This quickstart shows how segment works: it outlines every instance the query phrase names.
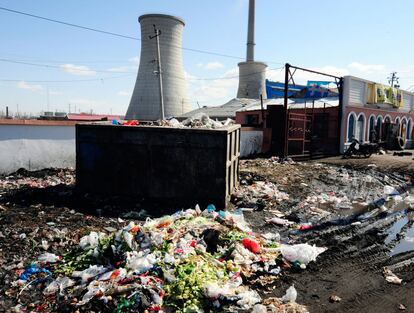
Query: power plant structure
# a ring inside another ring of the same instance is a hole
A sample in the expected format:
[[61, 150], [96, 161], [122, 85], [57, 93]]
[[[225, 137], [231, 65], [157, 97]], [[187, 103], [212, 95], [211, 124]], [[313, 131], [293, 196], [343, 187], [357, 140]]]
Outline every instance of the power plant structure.
[[126, 119], [136, 119], [146, 121], [151, 121], [173, 116], [178, 116], [191, 110], [191, 104], [187, 96], [187, 89], [182, 56], [182, 35], [185, 24], [183, 20], [175, 16], [159, 14], [147, 14], [139, 17], [139, 21], [141, 28], [141, 49], [139, 69], [134, 89], [126, 115]]
[[262, 62], [258, 62], [254, 60], [255, 32], [255, 0], [249, 0], [248, 32], [247, 43], [247, 49], [246, 62], [241, 62], [238, 64], [239, 68], [239, 85], [237, 94], [237, 98], [259, 99], [261, 95], [266, 100], [266, 94], [265, 77], [267, 65]]

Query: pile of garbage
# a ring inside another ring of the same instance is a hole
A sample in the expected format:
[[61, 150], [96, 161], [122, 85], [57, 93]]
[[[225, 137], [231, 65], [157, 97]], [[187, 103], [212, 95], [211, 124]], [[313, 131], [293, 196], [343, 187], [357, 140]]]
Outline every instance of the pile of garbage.
[[225, 121], [220, 121], [211, 119], [206, 113], [200, 113], [186, 119], [181, 122], [175, 118], [171, 118], [148, 123], [146, 121], [143, 125], [137, 120], [123, 121], [113, 120], [112, 123], [113, 125], [132, 126], [146, 125], [151, 126], [160, 126], [178, 128], [195, 128], [214, 129], [218, 129], [232, 125], [236, 122], [229, 118]]
[[285, 192], [280, 190], [275, 184], [269, 181], [254, 181], [250, 184], [244, 181], [242, 181], [240, 186], [236, 188], [232, 195], [233, 202], [247, 207], [256, 206], [262, 202], [266, 201], [267, 206], [275, 206], [280, 203], [289, 199], [289, 195]]
[[29, 309], [37, 311], [84, 311], [121, 312], [215, 312], [244, 310], [248, 312], [307, 312], [306, 308], [295, 302], [297, 293], [294, 287], [290, 287], [284, 297], [263, 299], [259, 293], [253, 289], [255, 279], [267, 276], [273, 281], [292, 267], [301, 270], [326, 250], [306, 244], [286, 245], [281, 243], [278, 234], [270, 233], [261, 235], [253, 233], [244, 219], [242, 212], [216, 211], [212, 204], [203, 211], [198, 207], [156, 219], [149, 219], [141, 225], [132, 222], [120, 229], [106, 232], [91, 232], [80, 239], [79, 245], [62, 255], [46, 252], [40, 255], [35, 262], [18, 271], [18, 279], [14, 284], [15, 288], [19, 288], [18, 297], [22, 298], [24, 294], [41, 290], [44, 296], [30, 309], [22, 300], [13, 310], [23, 312]]
[[201, 128], [214, 129], [218, 129], [234, 124], [233, 120], [228, 118], [226, 121], [220, 121], [211, 119], [207, 114], [201, 113], [202, 114], [197, 114], [180, 122], [177, 119], [173, 118], [159, 122], [161, 126], [175, 127], [178, 128]]
[[70, 185], [75, 182], [75, 174], [74, 170], [68, 169], [47, 169], [35, 172], [31, 172], [21, 169], [16, 172], [6, 176], [0, 178], [0, 190], [4, 191], [26, 187], [33, 188], [44, 188], [58, 185], [63, 184]]

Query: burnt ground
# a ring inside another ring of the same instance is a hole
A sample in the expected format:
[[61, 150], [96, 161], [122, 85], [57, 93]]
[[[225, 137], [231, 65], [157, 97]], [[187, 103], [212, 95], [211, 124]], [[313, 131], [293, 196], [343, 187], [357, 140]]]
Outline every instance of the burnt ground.
[[[242, 186], [248, 186], [257, 181], [271, 182], [280, 190], [289, 194], [289, 199], [272, 199], [265, 195], [258, 195], [249, 201], [233, 198], [233, 205], [245, 208], [245, 218], [257, 232], [279, 232], [284, 242], [297, 243], [304, 242], [329, 247], [328, 251], [319, 256], [316, 262], [310, 263], [306, 270], [293, 269], [274, 281], [258, 283], [257, 287], [264, 297], [282, 296], [290, 285], [294, 283], [298, 293], [297, 302], [308, 306], [310, 312], [400, 312], [399, 307], [402, 303], [406, 308], [405, 312], [414, 312], [414, 247], [410, 246], [401, 253], [395, 253], [407, 234], [413, 230], [413, 218], [408, 216], [406, 212], [377, 216], [352, 224], [357, 219], [348, 219], [350, 210], [339, 208], [328, 201], [314, 200], [317, 195], [327, 195], [335, 197], [347, 197], [351, 200], [362, 198], [370, 201], [382, 196], [383, 185], [401, 185], [414, 171], [408, 170], [412, 164], [412, 157], [404, 157], [404, 164], [400, 163], [400, 157], [376, 156], [370, 159], [352, 160], [328, 159], [310, 163], [281, 164], [272, 161], [260, 159], [241, 162], [240, 175]], [[0, 311], [16, 305], [16, 288], [10, 288], [17, 275], [17, 271], [45, 250], [41, 241], [46, 241], [48, 251], [60, 255], [77, 243], [80, 237], [90, 231], [118, 228], [128, 222], [127, 218], [117, 219], [120, 214], [133, 210], [139, 213], [129, 217], [136, 219], [145, 219], [145, 208], [150, 211], [150, 207], [128, 203], [106, 205], [106, 200], [76, 195], [73, 188], [74, 172], [69, 170], [48, 170], [36, 172], [21, 172], [6, 180], [14, 183], [0, 186]], [[266, 224], [265, 219], [273, 216], [277, 210], [296, 225], [311, 221], [317, 227], [308, 231], [297, 231], [295, 226], [289, 227]], [[385, 281], [382, 273], [385, 265], [403, 280], [402, 285], [392, 285]], [[36, 297], [24, 292], [21, 299], [36, 309]], [[335, 303], [328, 301], [331, 295], [338, 295], [342, 300]], [[391, 168], [385, 158], [398, 161], [398, 165]]]

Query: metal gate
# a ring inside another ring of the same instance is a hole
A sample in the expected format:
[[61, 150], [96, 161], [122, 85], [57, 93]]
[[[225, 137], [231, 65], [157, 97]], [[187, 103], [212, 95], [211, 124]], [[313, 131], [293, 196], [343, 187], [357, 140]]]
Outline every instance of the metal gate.
[[[340, 141], [340, 125], [342, 109], [342, 78], [327, 74], [301, 68], [286, 64], [285, 83], [285, 94], [283, 115], [284, 114], [282, 138], [284, 142], [281, 148], [281, 157], [286, 157], [306, 159], [336, 155], [339, 153]], [[300, 70], [334, 78], [338, 88], [339, 98], [339, 106], [327, 107], [324, 103], [323, 107], [315, 107], [315, 100], [308, 103], [305, 102], [303, 107], [297, 108], [293, 106], [288, 107], [288, 85], [291, 83], [295, 84], [293, 77], [297, 69]], [[290, 69], [294, 69], [293, 73]]]

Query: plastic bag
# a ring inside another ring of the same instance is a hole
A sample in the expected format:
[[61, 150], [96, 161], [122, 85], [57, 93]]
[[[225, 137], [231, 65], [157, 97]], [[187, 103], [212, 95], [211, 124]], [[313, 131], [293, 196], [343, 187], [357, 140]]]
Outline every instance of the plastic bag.
[[99, 234], [96, 232], [92, 231], [89, 235], [85, 236], [80, 239], [80, 244], [79, 242], [80, 247], [84, 250], [93, 249], [97, 247], [99, 243]]
[[81, 278], [83, 283], [85, 283], [92, 279], [93, 278], [108, 271], [108, 268], [101, 266], [94, 265], [82, 271], [75, 271], [72, 273], [72, 277], [79, 278]]
[[296, 302], [297, 296], [297, 292], [293, 284], [292, 286], [287, 289], [286, 294], [282, 297], [282, 301], [285, 302]]
[[308, 244], [299, 244], [295, 245], [281, 245], [281, 252], [284, 258], [289, 261], [292, 262], [298, 261], [299, 262], [306, 265], [312, 261], [315, 261], [318, 255], [327, 250], [323, 247], [317, 247], [314, 245], [312, 246]]
[[294, 222], [284, 219], [276, 217], [271, 218], [266, 220], [267, 223], [271, 223], [283, 226], [288, 226], [294, 224]]
[[40, 262], [47, 263], [55, 263], [62, 259], [60, 258], [62, 257], [55, 255], [56, 254], [46, 252], [46, 253], [41, 254], [38, 258], [39, 263]]
[[385, 187], [384, 185], [384, 191], [383, 189], [384, 194], [389, 195], [398, 195], [399, 193], [394, 187], [386, 185]]
[[151, 269], [157, 261], [157, 260], [154, 254], [145, 254], [141, 252], [138, 252], [135, 251], [131, 252], [127, 252], [127, 258], [126, 267], [132, 270], [137, 274], [145, 272]]
[[238, 297], [241, 299], [237, 301], [237, 305], [239, 305], [242, 309], [247, 310], [251, 309], [254, 305], [261, 301], [261, 297], [260, 296], [256, 291], [250, 290], [251, 291], [246, 291], [239, 294], [238, 293]]
[[67, 288], [72, 286], [76, 283], [74, 281], [67, 277], [59, 277], [48, 285], [45, 289], [43, 293], [46, 295], [54, 294], [55, 293], [59, 291], [60, 294], [63, 294], [63, 291]]

